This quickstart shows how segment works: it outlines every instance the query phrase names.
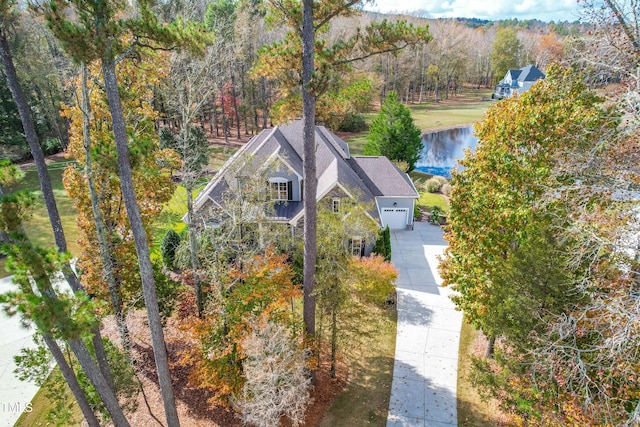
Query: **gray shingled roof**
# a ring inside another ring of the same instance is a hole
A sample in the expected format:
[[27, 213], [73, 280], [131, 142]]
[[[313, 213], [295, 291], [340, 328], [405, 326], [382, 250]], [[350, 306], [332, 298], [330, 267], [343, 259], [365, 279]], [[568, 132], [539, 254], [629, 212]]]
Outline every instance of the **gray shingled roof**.
[[[363, 202], [373, 202], [375, 196], [418, 197], [410, 179], [391, 162], [384, 157], [361, 157], [351, 158], [348, 144], [324, 127], [316, 126], [316, 162], [318, 182], [318, 198], [338, 184], [348, 191], [355, 192]], [[220, 171], [198, 196], [195, 204], [198, 209], [207, 198], [220, 200], [223, 192], [234, 185], [234, 178], [225, 176], [233, 169], [230, 164], [242, 158], [242, 152], [252, 156], [247, 168], [256, 170], [269, 158], [276, 154], [283, 158], [296, 173], [303, 176], [303, 122], [298, 119], [289, 124], [265, 130], [250, 140]], [[275, 205], [277, 218], [292, 218], [302, 212], [302, 201]], [[373, 217], [378, 217], [377, 210], [371, 213]]]
[[391, 197], [399, 197], [418, 198], [419, 196], [413, 184], [407, 174], [403, 172], [387, 158], [383, 156], [354, 156], [349, 161], [353, 168], [361, 177], [374, 196]]
[[[514, 85], [516, 81], [521, 82], [531, 82], [536, 81], [540, 79], [544, 79], [545, 75], [536, 67], [531, 64], [526, 66], [519, 69], [512, 69], [508, 70], [507, 75], [509, 75]], [[508, 85], [504, 83], [506, 76], [505, 78], [499, 82], [499, 86], [503, 87]]]
[[534, 81], [545, 78], [545, 76], [538, 68], [533, 65], [529, 65], [520, 69], [521, 72], [518, 79], [520, 81]]

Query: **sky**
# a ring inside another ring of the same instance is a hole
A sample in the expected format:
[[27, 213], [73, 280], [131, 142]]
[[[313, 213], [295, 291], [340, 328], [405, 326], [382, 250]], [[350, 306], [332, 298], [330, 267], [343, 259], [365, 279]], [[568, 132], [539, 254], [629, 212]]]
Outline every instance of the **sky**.
[[375, 0], [375, 5], [369, 5], [364, 9], [383, 13], [394, 12], [401, 12], [426, 11], [428, 16], [436, 18], [445, 17], [457, 17], [476, 18], [492, 20], [516, 18], [521, 19], [538, 19], [544, 21], [566, 21], [573, 22], [579, 18], [579, 7], [576, 0]]

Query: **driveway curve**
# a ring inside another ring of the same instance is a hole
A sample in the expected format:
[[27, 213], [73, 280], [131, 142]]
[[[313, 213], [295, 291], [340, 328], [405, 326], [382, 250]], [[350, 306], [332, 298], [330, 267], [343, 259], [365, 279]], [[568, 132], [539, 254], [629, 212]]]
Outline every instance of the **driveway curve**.
[[392, 249], [392, 262], [400, 274], [396, 282], [398, 319], [393, 381], [387, 423], [387, 427], [408, 426], [440, 427], [457, 425], [457, 400], [456, 393], [459, 337], [462, 321], [462, 313], [456, 310], [450, 298], [452, 291], [441, 286], [442, 282], [437, 270], [437, 256], [443, 253], [446, 246], [441, 227], [421, 222], [415, 224], [414, 230], [394, 230], [391, 237]]

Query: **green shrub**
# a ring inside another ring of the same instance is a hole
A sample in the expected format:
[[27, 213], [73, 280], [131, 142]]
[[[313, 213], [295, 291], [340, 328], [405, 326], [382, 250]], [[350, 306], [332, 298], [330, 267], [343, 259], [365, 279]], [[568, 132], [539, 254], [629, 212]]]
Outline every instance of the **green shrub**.
[[414, 210], [413, 215], [414, 219], [418, 219], [421, 217], [421, 213], [419, 207], [417, 203], [414, 203]]
[[433, 176], [433, 177], [427, 180], [424, 184], [424, 188], [427, 192], [431, 193], [435, 193], [440, 192], [443, 185], [448, 183], [447, 179], [441, 176]]
[[337, 130], [344, 132], [358, 132], [366, 130], [367, 126], [365, 120], [363, 116], [359, 114], [352, 114], [346, 116], [339, 125]]
[[382, 231], [381, 229], [372, 251], [372, 252], [383, 257], [387, 262], [391, 262], [391, 251], [390, 230], [387, 225]]
[[431, 212], [430, 221], [433, 224], [440, 224], [440, 220], [444, 218], [443, 212], [441, 208], [437, 206], [431, 206], [427, 209]]
[[62, 151], [62, 146], [60, 140], [57, 138], [48, 138], [41, 143], [42, 148], [45, 155], [49, 155], [57, 153], [61, 151]]
[[30, 158], [30, 152], [26, 144], [20, 145], [3, 145], [0, 138], [0, 159], [6, 159], [12, 162], [24, 161]]
[[448, 197], [450, 197], [452, 189], [452, 186], [448, 183], [447, 183], [442, 186], [440, 191], [441, 191], [442, 194]]
[[166, 232], [163, 238], [161, 244], [161, 251], [162, 259], [164, 264], [167, 268], [172, 269], [175, 267], [175, 258], [176, 250], [180, 244], [181, 238], [179, 234], [175, 230], [171, 229]]

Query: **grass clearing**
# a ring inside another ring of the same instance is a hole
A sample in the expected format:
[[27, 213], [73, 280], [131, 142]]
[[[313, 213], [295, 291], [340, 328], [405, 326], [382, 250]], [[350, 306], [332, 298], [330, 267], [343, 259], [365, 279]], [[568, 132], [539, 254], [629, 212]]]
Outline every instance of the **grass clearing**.
[[[179, 233], [187, 228], [187, 224], [182, 221], [182, 217], [187, 213], [186, 196], [187, 196], [185, 187], [181, 186], [177, 186], [172, 197], [167, 203], [152, 226], [152, 250], [159, 253], [161, 242], [164, 236], [169, 229], [173, 229]], [[199, 190], [194, 191], [194, 198]]]
[[446, 198], [442, 194], [434, 193], [429, 193], [423, 190], [420, 194], [420, 198], [417, 202], [417, 206], [423, 210], [429, 210], [428, 207], [436, 206], [440, 208], [444, 212], [448, 212], [449, 207]]
[[[424, 133], [431, 131], [472, 124], [482, 120], [487, 110], [495, 102], [490, 100], [492, 89], [465, 89], [457, 95], [444, 99], [437, 103], [431, 101], [420, 104], [412, 104], [408, 105], [415, 123]], [[368, 131], [350, 135], [346, 140], [349, 144], [350, 150], [353, 155], [364, 155], [364, 147], [368, 135]], [[377, 112], [364, 114], [366, 124], [370, 124], [372, 118], [376, 116]]]
[[[49, 377], [42, 387], [38, 391], [31, 402], [32, 408], [32, 412], [24, 412], [16, 422], [14, 427], [27, 427], [50, 426], [55, 424], [47, 419], [47, 415], [51, 409], [55, 408], [55, 402], [50, 399], [48, 395], [48, 384], [57, 376], [61, 376], [60, 371], [56, 368], [50, 373]], [[83, 418], [81, 411], [75, 400], [71, 398], [68, 403], [73, 414], [72, 420], [64, 425], [71, 427], [81, 426]], [[68, 395], [71, 396], [70, 390], [68, 390]]]
[[437, 103], [431, 102], [409, 106], [416, 125], [424, 132], [439, 129], [472, 124], [482, 120], [487, 110], [495, 101], [490, 101], [490, 96], [493, 91], [489, 89], [474, 90], [466, 89], [458, 95], [452, 96], [448, 99], [444, 99]]
[[397, 310], [386, 310], [376, 336], [371, 338], [372, 345], [365, 345], [360, 358], [352, 361], [349, 367], [349, 379], [345, 390], [336, 398], [324, 417], [320, 425], [321, 427], [344, 426], [386, 426], [393, 373], [395, 350]]
[[411, 171], [409, 175], [420, 195], [420, 197], [417, 201], [417, 205], [420, 209], [425, 210], [432, 206], [437, 206], [444, 212], [448, 212], [449, 208], [447, 198], [439, 193], [430, 193], [423, 189], [423, 185], [427, 180], [433, 176], [433, 175], [418, 171]]
[[470, 382], [469, 377], [472, 367], [472, 355], [478, 352], [475, 348], [479, 333], [474, 327], [465, 320], [462, 325], [459, 348], [458, 370], [457, 377], [457, 400], [458, 422], [458, 427], [491, 427], [507, 425], [503, 419], [502, 414], [498, 407], [496, 402], [489, 402], [483, 401], [478, 393]]
[[[37, 200], [32, 216], [24, 225], [28, 236], [32, 242], [47, 248], [55, 248], [55, 242], [42, 192], [37, 171], [33, 165], [24, 169], [25, 173], [24, 179], [15, 186], [7, 188], [7, 192], [27, 190], [35, 193]], [[76, 241], [77, 229], [76, 217], [78, 213], [62, 184], [62, 175], [68, 162], [60, 162], [47, 164], [51, 180], [52, 186], [66, 238], [69, 251], [73, 254], [79, 253], [80, 249]], [[5, 277], [9, 275], [4, 268], [6, 262], [3, 258], [0, 262], [0, 277]]]

